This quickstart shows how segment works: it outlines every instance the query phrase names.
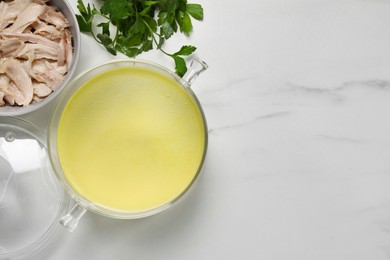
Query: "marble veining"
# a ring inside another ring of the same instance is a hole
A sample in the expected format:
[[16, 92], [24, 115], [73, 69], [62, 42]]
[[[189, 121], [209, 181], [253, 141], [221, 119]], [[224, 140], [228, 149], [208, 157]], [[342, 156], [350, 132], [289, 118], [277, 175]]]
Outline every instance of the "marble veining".
[[269, 119], [277, 117], [282, 117], [290, 115], [288, 111], [282, 111], [280, 112], [276, 112], [268, 114], [258, 116], [247, 122], [243, 122], [238, 124], [233, 124], [226, 126], [215, 128], [211, 128], [209, 131], [209, 133], [214, 133], [214, 132], [228, 129], [231, 130], [237, 130], [237, 128], [247, 127], [247, 126], [255, 123], [258, 121], [265, 119]]

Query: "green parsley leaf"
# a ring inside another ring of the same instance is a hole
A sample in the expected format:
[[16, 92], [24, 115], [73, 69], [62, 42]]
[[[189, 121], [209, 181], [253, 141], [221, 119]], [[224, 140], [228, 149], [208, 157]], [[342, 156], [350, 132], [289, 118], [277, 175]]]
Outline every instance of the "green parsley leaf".
[[188, 35], [191, 31], [193, 27], [192, 24], [191, 19], [188, 13], [186, 12], [183, 13], [183, 18], [181, 19], [179, 23], [181, 32], [183, 32]]
[[[80, 12], [82, 16], [88, 15], [89, 11], [88, 13], [87, 9], [82, 0], [78, 0], [77, 3], [78, 3], [77, 7]], [[90, 11], [90, 6], [88, 3], [88, 5]]]
[[172, 57], [174, 60], [176, 69], [176, 73], [181, 77], [187, 72], [187, 69], [186, 64], [184, 59], [178, 56], [172, 56]]
[[144, 42], [140, 50], [144, 52], [146, 52], [153, 49], [153, 42], [152, 40], [148, 40]]
[[125, 37], [123, 35], [119, 35], [116, 40], [116, 43], [120, 45], [120, 46], [135, 47], [139, 46], [143, 43], [143, 39], [144, 35], [142, 34], [136, 34], [131, 36]]
[[133, 24], [129, 30], [129, 35], [133, 35], [139, 33], [144, 33], [146, 29], [147, 29], [145, 24], [142, 18], [138, 18]]
[[147, 17], [143, 17], [144, 22], [146, 23], [148, 27], [153, 31], [151, 32], [156, 32], [157, 30], [157, 24], [156, 20], [150, 17], [146, 16]]
[[120, 20], [126, 18], [130, 15], [131, 15], [129, 1], [127, 0], [106, 0], [101, 8], [101, 13], [105, 15], [109, 15], [110, 19], [115, 23]]
[[80, 29], [81, 32], [91, 32], [91, 28], [90, 24], [87, 23], [84, 18], [80, 15], [76, 15], [76, 18], [78, 22]]
[[108, 34], [106, 35], [110, 36], [109, 24], [111, 23], [107, 22], [105, 23], [101, 23], [97, 25], [97, 27], [101, 27], [102, 29], [102, 34]]
[[170, 23], [166, 22], [165, 22], [161, 25], [161, 29], [160, 33], [164, 36], [165, 39], [169, 39], [173, 34], [174, 33], [174, 29], [172, 27]]
[[91, 7], [89, 3], [86, 7], [84, 4], [82, 0], [78, 0], [78, 4], [77, 6], [80, 11], [80, 15], [76, 15], [76, 18], [79, 24], [80, 30], [80, 31], [85, 32], [92, 32], [92, 21], [94, 17], [95, 14], [97, 14], [97, 10], [95, 8], [91, 9]]
[[98, 34], [96, 35], [97, 37], [101, 42], [101, 44], [103, 44], [105, 46], [110, 46], [112, 43], [113, 42], [109, 35], [105, 34]]
[[179, 0], [159, 0], [159, 6], [161, 10], [169, 13], [174, 13], [178, 7], [179, 5]]
[[129, 47], [117, 44], [115, 47], [115, 49], [121, 52], [127, 56], [131, 58], [132, 58], [138, 55], [140, 51], [138, 48], [134, 47]]
[[[182, 56], [187, 56], [193, 53], [197, 48], [190, 45], [183, 46], [179, 51], [172, 54], [165, 52], [163, 47], [167, 40], [175, 33], [179, 31], [188, 36], [191, 32], [193, 27], [191, 18], [198, 20], [203, 20], [203, 9], [200, 4], [187, 3], [187, 0], [106, 0], [100, 1], [102, 5], [99, 12], [94, 6], [89, 4], [85, 5], [83, 0], [77, 0], [77, 7], [80, 13], [76, 15], [77, 20], [80, 27], [80, 31], [91, 34], [108, 52], [114, 55], [120, 52], [130, 57], [135, 57], [140, 54], [154, 48], [160, 51], [174, 60], [177, 75], [183, 76], [187, 70], [186, 63]], [[96, 30], [92, 28], [96, 25], [102, 32], [95, 35]], [[110, 32], [111, 27], [115, 29], [115, 33]], [[95, 16], [99, 16], [98, 20]]]
[[186, 7], [187, 12], [195, 19], [201, 21], [203, 20], [203, 9], [201, 5], [197, 4], [187, 4]]
[[146, 1], [143, 3], [147, 6], [151, 6], [154, 5], [158, 3], [158, 1]]
[[111, 54], [115, 56], [117, 55], [117, 51], [114, 47], [110, 46], [105, 46], [106, 50]]
[[166, 12], [160, 11], [158, 15], [158, 25], [160, 25], [160, 26], [165, 22], [167, 21], [168, 13]]
[[152, 6], [150, 5], [146, 5], [146, 6], [139, 14], [140, 16], [144, 16], [148, 14], [151, 9]]
[[177, 52], [172, 55], [178, 56], [179, 55], [183, 56], [187, 56], [193, 53], [196, 49], [196, 47], [189, 45], [186, 45], [182, 46], [180, 50]]

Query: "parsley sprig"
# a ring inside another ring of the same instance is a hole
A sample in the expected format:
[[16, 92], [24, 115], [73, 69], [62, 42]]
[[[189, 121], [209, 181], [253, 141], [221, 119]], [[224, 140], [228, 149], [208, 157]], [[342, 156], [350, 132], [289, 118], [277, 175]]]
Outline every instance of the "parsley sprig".
[[[174, 53], [168, 53], [162, 47], [166, 40], [179, 30], [187, 36], [192, 32], [192, 18], [200, 21], [203, 20], [203, 8], [200, 4], [187, 3], [187, 0], [157, 0], [153, 1], [143, 0], [104, 0], [100, 10], [89, 3], [86, 6], [82, 0], [78, 0], [78, 9], [80, 14], [76, 15], [81, 31], [89, 33], [94, 37], [96, 41], [103, 45], [109, 53], [116, 55], [118, 51], [129, 57], [134, 57], [142, 53], [150, 50], [154, 47], [173, 59], [175, 63], [176, 72], [179, 76], [183, 76], [187, 70], [185, 59], [183, 57], [190, 55], [196, 50], [196, 47], [189, 45], [182, 46], [180, 50]], [[97, 24], [98, 29], [94, 28], [94, 22], [97, 17], [103, 18], [104, 22]], [[111, 32], [112, 28], [116, 28], [115, 33]], [[96, 34], [95, 31], [102, 31]]]

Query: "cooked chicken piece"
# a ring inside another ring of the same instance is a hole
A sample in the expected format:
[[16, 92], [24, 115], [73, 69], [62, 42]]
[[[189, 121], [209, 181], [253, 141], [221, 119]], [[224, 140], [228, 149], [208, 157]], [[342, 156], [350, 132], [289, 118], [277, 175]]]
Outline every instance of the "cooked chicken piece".
[[26, 6], [24, 1], [18, 1], [10, 2], [0, 1], [0, 31], [2, 30], [14, 22], [18, 14], [19, 13], [25, 10]]
[[0, 89], [0, 107], [1, 107], [5, 105], [4, 94]]
[[23, 12], [29, 5], [34, 3], [37, 4], [42, 5], [47, 4], [45, 3], [49, 1], [41, 0], [16, 0], [12, 1], [0, 1], [2, 2], [6, 2], [8, 5], [8, 9], [7, 14], [10, 16], [14, 17], [14, 21], [18, 15], [19, 14]]
[[26, 9], [31, 3], [35, 3], [43, 5], [44, 3], [48, 1], [42, 0], [22, 0], [6, 1], [2, 1], [0, 0], [0, 31], [2, 30], [14, 22], [19, 14], [26, 10]]
[[14, 52], [15, 57], [27, 59], [31, 58], [36, 59], [40, 59], [45, 58], [53, 60], [57, 60], [58, 56], [58, 52], [60, 51], [60, 44], [56, 42], [47, 39], [41, 36], [28, 33], [19, 34], [5, 33], [0, 33], [5, 39], [9, 40], [13, 39], [14, 40], [20, 40], [33, 43], [29, 43], [23, 44], [23, 46]]
[[61, 48], [60, 47], [59, 43], [48, 39], [39, 35], [36, 35], [32, 33], [16, 33], [2, 32], [0, 35], [3, 39], [8, 39], [15, 38], [20, 40], [26, 42], [41, 44], [46, 45], [53, 48], [57, 49]]
[[41, 5], [47, 4], [46, 3], [50, 0], [28, 0], [33, 3], [37, 3]]
[[45, 60], [45, 65], [47, 69], [45, 75], [48, 80], [47, 79], [46, 83], [52, 90], [56, 90], [64, 80], [65, 78], [65, 76], [60, 73], [57, 69], [57, 66], [55, 66], [47, 60]]
[[[30, 66], [29, 68], [31, 71], [32, 72], [40, 74], [44, 73], [47, 68], [46, 67], [44, 60], [34, 60], [29, 64]], [[27, 65], [27, 62], [26, 63]]]
[[46, 85], [46, 84], [35, 81], [33, 81], [33, 92], [34, 96], [39, 96], [37, 97], [43, 98], [49, 95], [52, 91], [53, 90]]
[[42, 97], [44, 98], [38, 96], [34, 94], [33, 99], [33, 101], [38, 102], [40, 102], [46, 98]]
[[26, 27], [22, 33], [31, 33], [31, 32], [33, 29], [32, 25], [28, 25], [30, 26]]
[[[33, 93], [32, 81], [21, 62], [13, 58], [9, 58], [2, 62], [2, 66], [6, 74], [10, 80], [14, 83], [17, 88], [21, 93], [24, 99], [20, 100], [15, 98], [15, 102], [19, 105], [27, 106], [32, 101]], [[12, 84], [9, 85], [12, 86]]]
[[9, 27], [3, 30], [3, 32], [21, 33], [29, 26], [34, 22], [38, 20], [38, 16], [39, 16], [45, 11], [45, 7], [39, 4], [35, 3], [30, 3], [24, 11], [19, 14], [13, 24]]
[[72, 59], [73, 50], [72, 49], [71, 38], [70, 33], [68, 29], [65, 29], [63, 33], [63, 36], [60, 42], [59, 41], [60, 46], [60, 50], [58, 53], [58, 66], [62, 66], [66, 65], [66, 68], [69, 69]]
[[3, 90], [7, 88], [9, 84], [10, 81], [8, 77], [3, 73], [1, 74], [0, 75], [0, 90]]
[[19, 104], [23, 103], [24, 98], [21, 92], [11, 80], [5, 75], [0, 75], [0, 90], [3, 94], [4, 92], [3, 100], [4, 100], [11, 105]]
[[56, 67], [52, 64], [45, 60], [35, 60], [32, 64], [32, 68], [28, 70], [30, 76], [34, 79], [39, 82], [44, 83], [50, 88], [54, 90], [59, 87], [60, 83], [64, 80], [64, 76], [59, 73], [56, 69]]
[[66, 63], [66, 50], [67, 52], [65, 34], [64, 32], [59, 43], [60, 47], [58, 54], [57, 61], [58, 66], [64, 66]]
[[46, 22], [55, 26], [56, 28], [61, 30], [69, 26], [68, 22], [65, 17], [62, 13], [57, 11], [54, 7], [45, 5], [45, 9], [47, 9], [38, 17], [42, 20]]
[[13, 57], [17, 56], [17, 53], [21, 51], [23, 48], [25, 44], [21, 41], [17, 39], [8, 39], [6, 40], [0, 40], [0, 57]]
[[69, 69], [71, 65], [73, 57], [73, 49], [71, 39], [71, 34], [69, 30], [67, 29], [64, 30], [65, 37], [65, 41], [66, 57], [66, 63], [67, 69]]
[[67, 64], [66, 64], [63, 66], [58, 66], [58, 64], [56, 63], [51, 63], [54, 68], [55, 66], [55, 70], [60, 74], [64, 76], [68, 71]]
[[41, 44], [26, 43], [23, 48], [17, 53], [16, 57], [26, 59], [44, 59], [57, 60], [58, 56], [58, 51], [60, 50]]
[[12, 23], [14, 19], [11, 18], [13, 17], [8, 17], [7, 14], [8, 8], [8, 4], [6, 2], [2, 1], [0, 3], [0, 31], [7, 27], [8, 25]]
[[53, 61], [47, 60], [48, 64], [48, 68], [49, 67], [54, 70], [61, 75], [65, 75], [67, 73], [68, 69], [66, 65], [66, 64], [62, 66], [59, 66], [57, 61]]
[[0, 74], [0, 92], [3, 93], [3, 97], [2, 97], [4, 101], [8, 102], [9, 104], [14, 105], [15, 103], [14, 99], [12, 95], [11, 96], [9, 95], [10, 81], [8, 77], [4, 74]]
[[4, 106], [5, 105], [5, 101], [4, 99], [5, 93], [4, 93], [7, 88], [8, 88], [9, 84], [9, 78], [2, 74], [0, 74], [0, 106]]
[[[4, 98], [9, 104], [11, 100], [13, 103], [14, 101], [14, 104], [26, 106], [25, 104], [27, 103], [26, 99], [22, 92], [17, 86], [14, 82], [10, 81], [10, 86], [5, 94]], [[31, 101], [29, 101], [29, 103], [27, 105], [31, 103]]]
[[[8, 87], [5, 91], [4, 93], [3, 100], [10, 104], [10, 105], [14, 105], [16, 104], [14, 94], [12, 90], [11, 91], [11, 87]], [[20, 91], [16, 89], [16, 96], [20, 96], [18, 97], [22, 96], [20, 95]], [[13, 86], [12, 89], [15, 89], [13, 88]]]
[[47, 38], [53, 41], [58, 42], [62, 39], [63, 35], [63, 32], [59, 30], [54, 26], [53, 25], [49, 25], [39, 20], [32, 24], [32, 28], [34, 29], [34, 34], [39, 35], [43, 37]]

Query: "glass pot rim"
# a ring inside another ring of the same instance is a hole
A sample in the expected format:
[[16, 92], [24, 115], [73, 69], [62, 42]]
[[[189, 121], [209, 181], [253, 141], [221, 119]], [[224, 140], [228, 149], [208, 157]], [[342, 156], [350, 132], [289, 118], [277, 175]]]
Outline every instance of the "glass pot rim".
[[[191, 88], [191, 84], [194, 79], [194, 76], [186, 77], [190, 80], [185, 80], [166, 68], [156, 63], [139, 59], [115, 59], [101, 64], [86, 70], [73, 79], [64, 90], [61, 94], [52, 114], [48, 130], [47, 141], [50, 160], [56, 176], [64, 187], [72, 199], [76, 201], [77, 205], [82, 208], [99, 214], [108, 217], [120, 219], [133, 219], [140, 218], [156, 214], [168, 208], [186, 194], [196, 181], [202, 171], [206, 157], [208, 142], [208, 129], [206, 119], [200, 102]], [[170, 201], [160, 206], [151, 209], [136, 211], [126, 211], [111, 209], [97, 204], [89, 200], [77, 192], [68, 181], [65, 176], [58, 158], [57, 147], [57, 137], [58, 125], [63, 111], [69, 100], [78, 89], [86, 82], [93, 77], [111, 69], [123, 67], [135, 67], [149, 69], [173, 79], [186, 90], [194, 101], [201, 115], [204, 128], [204, 134], [205, 138], [203, 154], [196, 173], [192, 180], [184, 190], [176, 197]], [[207, 64], [199, 60], [197, 61], [202, 63], [203, 69], [197, 72], [188, 70], [193, 75], [197, 76], [201, 72], [207, 68]]]

